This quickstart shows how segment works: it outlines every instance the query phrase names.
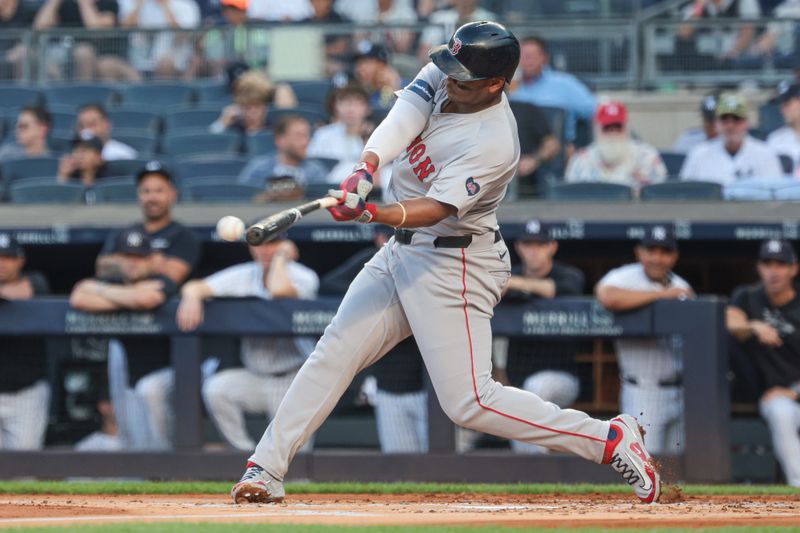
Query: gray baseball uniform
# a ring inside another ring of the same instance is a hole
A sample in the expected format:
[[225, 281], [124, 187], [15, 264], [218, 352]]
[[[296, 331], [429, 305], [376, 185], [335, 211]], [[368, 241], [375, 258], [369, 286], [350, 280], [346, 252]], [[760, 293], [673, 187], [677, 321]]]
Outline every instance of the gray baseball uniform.
[[[683, 402], [683, 390], [681, 385], [682, 361], [680, 354], [680, 338], [675, 336], [656, 339], [621, 339], [616, 341], [616, 350], [621, 380], [620, 405], [622, 412], [634, 415], [647, 432], [648, 451], [652, 453], [677, 452], [684, 441]], [[663, 285], [647, 277], [641, 264], [633, 263], [610, 271], [599, 281], [598, 286], [607, 285], [635, 291], [656, 291], [671, 287], [690, 288], [689, 284], [677, 274], [670, 274], [669, 285]]]
[[[389, 349], [413, 332], [442, 408], [454, 422], [468, 428], [573, 453], [600, 463], [610, 424], [574, 410], [563, 410], [528, 392], [496, 383], [491, 377], [491, 316], [510, 275], [509, 251], [497, 232], [496, 210], [515, 171], [520, 152], [516, 124], [505, 96], [496, 105], [472, 114], [453, 114], [440, 111], [447, 97], [445, 75], [430, 63], [397, 97], [418, 107], [430, 119], [416, 138], [408, 139], [407, 149], [394, 160], [388, 198], [401, 201], [425, 196], [456, 207], [458, 214], [430, 227], [420, 228], [405, 245], [394, 238], [371, 259], [350, 286], [337, 313], [293, 383], [250, 460], [281, 481], [294, 454], [327, 417], [357, 372], [381, 358]], [[472, 235], [471, 243], [461, 248], [435, 247], [436, 236], [450, 237]]]

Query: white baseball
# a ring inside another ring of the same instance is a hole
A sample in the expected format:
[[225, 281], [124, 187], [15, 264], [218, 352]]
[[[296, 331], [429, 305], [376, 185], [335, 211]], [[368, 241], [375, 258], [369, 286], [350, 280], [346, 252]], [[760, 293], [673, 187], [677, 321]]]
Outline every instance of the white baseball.
[[245, 231], [245, 224], [240, 218], [233, 216], [223, 216], [218, 222], [216, 226], [216, 232], [224, 241], [237, 241], [241, 239]]

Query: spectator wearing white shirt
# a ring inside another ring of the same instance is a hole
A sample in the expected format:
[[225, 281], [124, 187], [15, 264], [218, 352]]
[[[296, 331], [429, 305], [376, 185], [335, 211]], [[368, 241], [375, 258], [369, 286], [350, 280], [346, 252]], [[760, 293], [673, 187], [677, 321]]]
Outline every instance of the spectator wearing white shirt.
[[[243, 367], [224, 370], [206, 379], [203, 385], [203, 397], [213, 421], [229, 444], [237, 449], [252, 451], [256, 444], [246, 431], [244, 413], [263, 413], [273, 417], [292, 380], [313, 348], [313, 341], [307, 338], [288, 337], [243, 337], [240, 354]], [[318, 276], [309, 268], [297, 262], [298, 254], [297, 247], [283, 236], [271, 242], [249, 249], [254, 261], [232, 266], [203, 279], [188, 282], [181, 291], [182, 299], [177, 311], [176, 319], [181, 331], [192, 331], [202, 324], [204, 300], [214, 297], [255, 297], [267, 300], [285, 298], [314, 299], [320, 286]]]
[[767, 139], [767, 144], [778, 154], [790, 157], [793, 163], [793, 174], [796, 178], [800, 178], [800, 83], [782, 82], [778, 87], [778, 94], [777, 98], [786, 125], [772, 132]]
[[93, 103], [82, 106], [78, 111], [76, 123], [76, 132], [82, 132], [88, 129], [103, 142], [102, 157], [104, 161], [124, 160], [137, 158], [139, 154], [136, 150], [128, 145], [111, 138], [112, 124], [104, 107], [100, 104]]
[[691, 128], [682, 133], [676, 141], [673, 147], [673, 152], [678, 153], [685, 154], [695, 147], [718, 136], [716, 116], [716, 108], [718, 95], [714, 92], [705, 96], [701, 103], [700, 109], [702, 120], [701, 126]]
[[[349, 168], [359, 162], [364, 147], [366, 135], [370, 133], [371, 125], [367, 121], [370, 111], [367, 92], [358, 85], [349, 85], [335, 90], [329, 99], [329, 111], [334, 118], [331, 124], [321, 127], [314, 133], [307, 151], [308, 157], [315, 157], [336, 159]], [[339, 183], [342, 173], [335, 170], [328, 175], [329, 181]]]
[[313, 8], [309, 0], [259, 0], [249, 2], [248, 9], [248, 18], [269, 21], [299, 21], [313, 16], [314, 12]]
[[641, 186], [664, 181], [667, 174], [666, 168], [658, 152], [654, 147], [632, 138], [627, 127], [628, 119], [627, 109], [622, 103], [611, 101], [598, 106], [596, 118], [598, 129], [595, 142], [578, 152], [570, 159], [566, 172], [566, 181], [572, 182], [599, 181], [627, 185], [638, 191]]
[[682, 180], [714, 181], [724, 185], [730, 185], [738, 180], [752, 178], [777, 178], [784, 174], [777, 154], [765, 143], [748, 135], [748, 111], [745, 99], [737, 93], [728, 92], [720, 95], [717, 105], [716, 114], [719, 137], [701, 144], [689, 152], [680, 173]]
[[[184, 35], [162, 32], [156, 35], [137, 33], [131, 34], [132, 55], [132, 64], [137, 70], [153, 72], [156, 78], [176, 78], [179, 72], [184, 72], [193, 53], [191, 40]], [[119, 0], [121, 27], [126, 28], [159, 29], [194, 29], [200, 25], [200, 10], [195, 0]]]

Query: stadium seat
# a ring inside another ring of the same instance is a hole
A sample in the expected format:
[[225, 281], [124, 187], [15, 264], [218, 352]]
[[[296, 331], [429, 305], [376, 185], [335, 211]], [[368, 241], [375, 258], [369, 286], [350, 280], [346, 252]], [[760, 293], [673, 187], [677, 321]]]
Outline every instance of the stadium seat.
[[17, 108], [42, 103], [42, 95], [39, 90], [24, 87], [4, 86], [0, 86], [0, 108]]
[[178, 106], [187, 105], [193, 103], [194, 97], [194, 89], [186, 85], [152, 84], [146, 85], [135, 85], [127, 87], [122, 91], [122, 104], [126, 109], [131, 109], [135, 106], [143, 106], [147, 109], [164, 109], [173, 106]]
[[764, 141], [766, 140], [768, 134], [769, 133], [759, 128], [750, 128], [748, 132], [751, 136], [759, 140]]
[[66, 136], [74, 136], [76, 125], [76, 113], [66, 111], [61, 108], [61, 110], [52, 110], [50, 111], [53, 122], [51, 132], [53, 135]]
[[0, 166], [0, 174], [7, 185], [19, 179], [32, 178], [54, 178], [58, 173], [59, 159], [54, 157], [45, 157], [41, 158], [30, 158], [10, 160], [3, 162]]
[[599, 182], [580, 182], [576, 183], [557, 183], [550, 186], [547, 197], [556, 200], [566, 200], [589, 201], [596, 200], [601, 201], [630, 200], [633, 196], [631, 187], [619, 184]]
[[714, 182], [696, 181], [673, 181], [669, 182], [653, 184], [642, 187], [640, 191], [640, 198], [645, 201], [660, 200], [718, 200], [722, 199], [722, 186], [718, 183]]
[[94, 199], [95, 203], [133, 203], [137, 202], [137, 189], [135, 181], [131, 178], [109, 178], [98, 181], [92, 190], [94, 195]]
[[328, 119], [327, 115], [322, 111], [317, 108], [302, 105], [294, 108], [270, 109], [267, 116], [267, 123], [270, 127], [274, 127], [282, 118], [288, 115], [299, 115], [306, 119], [313, 128], [326, 123]]
[[114, 133], [120, 133], [122, 129], [128, 134], [154, 134], [158, 132], [160, 125], [160, 117], [157, 113], [146, 111], [128, 110], [112, 109], [108, 111], [109, 118], [113, 126]]
[[768, 134], [785, 125], [783, 116], [780, 110], [780, 105], [775, 102], [767, 102], [759, 107], [758, 116], [759, 114], [759, 120], [758, 125], [760, 130]]
[[127, 130], [114, 131], [113, 139], [116, 140], [134, 148], [138, 153], [140, 158], [144, 158], [150, 156], [156, 152], [158, 144], [155, 136], [130, 134]]
[[65, 85], [63, 86], [51, 86], [44, 89], [45, 98], [48, 108], [55, 106], [59, 106], [68, 107], [76, 111], [80, 106], [91, 103], [97, 103], [107, 106], [112, 105], [116, 100], [118, 96], [115, 90], [111, 87], [99, 85]]
[[263, 188], [255, 186], [236, 183], [223, 179], [210, 178], [205, 180], [195, 180], [182, 186], [182, 198], [184, 202], [230, 202], [247, 203], [252, 202], [253, 198], [260, 193], [263, 192]]
[[800, 184], [796, 185], [790, 186], [775, 190], [773, 193], [775, 200], [796, 201], [800, 200]]
[[198, 154], [225, 154], [238, 155], [241, 147], [241, 136], [231, 133], [215, 134], [207, 133], [203, 134], [177, 135], [173, 136], [169, 135], [164, 138], [162, 142], [162, 151], [166, 154], [173, 156], [182, 156]]
[[12, 203], [30, 204], [43, 203], [84, 203], [84, 186], [77, 184], [62, 184], [55, 181], [55, 178], [45, 178], [43, 179], [28, 179], [13, 183], [9, 187], [9, 196]]
[[230, 159], [203, 160], [191, 161], [181, 161], [176, 164], [176, 175], [183, 184], [199, 178], [217, 177], [235, 179], [248, 162], [247, 159], [228, 158]]
[[106, 164], [110, 176], [134, 176], [145, 166], [149, 159], [140, 158], [138, 159], [131, 159], [108, 161]]
[[768, 201], [773, 199], [774, 197], [773, 191], [769, 189], [737, 184], [725, 186], [723, 193], [724, 199], [738, 201]]
[[208, 132], [209, 126], [220, 116], [220, 109], [215, 108], [211, 109], [185, 109], [170, 111], [164, 114], [164, 132], [168, 135], [174, 135], [184, 133], [201, 133]]
[[660, 155], [666, 167], [668, 176], [679, 176], [681, 169], [687, 155], [681, 153], [667, 152], [661, 152]]
[[232, 103], [232, 95], [227, 85], [222, 83], [216, 83], [214, 84], [207, 84], [197, 85], [194, 87], [197, 97], [198, 103], [202, 105], [213, 104], [219, 106], [220, 110], [224, 106]]
[[273, 153], [277, 150], [274, 143], [274, 134], [270, 131], [263, 131], [253, 135], [247, 135], [245, 139], [246, 150], [249, 155], [264, 155], [269, 153]]
[[334, 88], [330, 81], [324, 81], [292, 81], [288, 82], [297, 98], [300, 105], [309, 104], [324, 105], [328, 94]]

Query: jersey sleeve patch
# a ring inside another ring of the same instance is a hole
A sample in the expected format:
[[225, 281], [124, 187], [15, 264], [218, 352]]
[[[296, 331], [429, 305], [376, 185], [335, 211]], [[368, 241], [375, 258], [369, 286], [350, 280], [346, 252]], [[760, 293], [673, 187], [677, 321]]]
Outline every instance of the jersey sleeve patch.
[[477, 194], [480, 190], [480, 185], [475, 181], [473, 177], [469, 177], [465, 183], [466, 190], [468, 196], [473, 196]]
[[415, 93], [425, 100], [426, 102], [430, 102], [433, 98], [435, 94], [433, 87], [427, 82], [423, 79], [417, 78], [410, 84], [406, 88], [406, 89]]

